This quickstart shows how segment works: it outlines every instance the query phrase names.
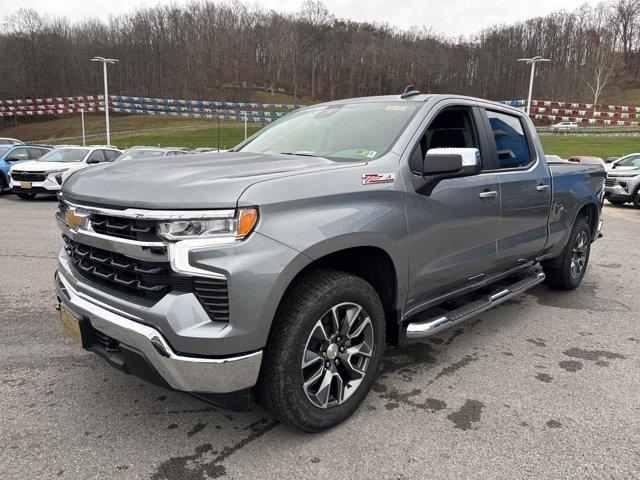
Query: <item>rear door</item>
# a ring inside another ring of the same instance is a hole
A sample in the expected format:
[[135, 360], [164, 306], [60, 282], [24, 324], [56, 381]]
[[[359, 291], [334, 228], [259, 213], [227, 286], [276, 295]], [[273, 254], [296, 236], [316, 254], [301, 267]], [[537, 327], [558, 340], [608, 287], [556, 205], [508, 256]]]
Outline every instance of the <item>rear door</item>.
[[491, 155], [497, 163], [496, 171], [500, 184], [500, 221], [497, 233], [497, 252], [495, 264], [495, 272], [502, 272], [535, 259], [544, 247], [548, 233], [548, 219], [552, 196], [550, 174], [543, 155], [539, 155], [525, 118], [511, 111], [491, 106], [483, 110], [486, 128], [489, 134]]
[[[480, 150], [483, 167], [488, 159], [489, 152], [481, 116], [474, 102], [452, 101], [441, 102], [441, 107], [427, 116], [423, 129], [416, 137], [409, 162], [410, 177], [408, 175], [406, 211], [408, 224], [409, 284], [407, 314], [417, 313], [425, 302], [438, 295], [480, 280], [493, 268], [496, 251], [497, 230], [500, 212], [498, 195], [499, 185], [497, 173], [488, 172], [470, 177], [446, 179], [442, 181], [428, 194], [420, 190], [419, 185], [422, 180], [421, 169], [425, 152], [432, 148], [476, 148]], [[490, 196], [479, 194], [494, 193]], [[488, 168], [494, 164], [487, 163]]]

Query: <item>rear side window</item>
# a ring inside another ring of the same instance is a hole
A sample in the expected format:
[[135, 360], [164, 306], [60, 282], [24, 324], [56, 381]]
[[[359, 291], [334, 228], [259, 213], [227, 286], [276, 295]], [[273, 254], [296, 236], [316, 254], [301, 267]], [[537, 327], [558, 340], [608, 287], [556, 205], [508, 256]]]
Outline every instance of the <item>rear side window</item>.
[[106, 160], [104, 154], [102, 150], [94, 150], [87, 159], [87, 161], [92, 161], [103, 162]]
[[116, 151], [112, 150], [104, 150], [103, 152], [107, 160], [108, 161], [112, 161], [118, 157], [119, 155], [120, 154]]
[[495, 142], [500, 169], [504, 169], [524, 167], [530, 164], [532, 160], [528, 144], [521, 121], [519, 117], [491, 111], [486, 111], [492, 129]]
[[44, 155], [48, 151], [36, 148], [30, 148], [28, 149], [29, 153], [29, 157], [33, 159], [37, 159]]

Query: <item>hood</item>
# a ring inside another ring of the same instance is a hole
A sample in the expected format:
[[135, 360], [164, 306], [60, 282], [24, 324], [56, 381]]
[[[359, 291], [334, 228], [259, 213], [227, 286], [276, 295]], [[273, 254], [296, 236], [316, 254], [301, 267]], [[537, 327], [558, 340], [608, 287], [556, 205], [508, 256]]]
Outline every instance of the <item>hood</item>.
[[20, 163], [13, 168], [13, 170], [32, 172], [47, 172], [66, 169], [77, 169], [86, 166], [86, 164], [82, 162], [50, 162], [28, 161]]
[[65, 198], [79, 203], [150, 209], [198, 209], [235, 208], [237, 201], [244, 190], [254, 183], [291, 175], [298, 175], [331, 169], [341, 169], [366, 164], [362, 162], [337, 162], [324, 158], [274, 154], [261, 154], [238, 152], [231, 152], [223, 154], [211, 153], [138, 159], [101, 165], [72, 174], [64, 183], [62, 191]]

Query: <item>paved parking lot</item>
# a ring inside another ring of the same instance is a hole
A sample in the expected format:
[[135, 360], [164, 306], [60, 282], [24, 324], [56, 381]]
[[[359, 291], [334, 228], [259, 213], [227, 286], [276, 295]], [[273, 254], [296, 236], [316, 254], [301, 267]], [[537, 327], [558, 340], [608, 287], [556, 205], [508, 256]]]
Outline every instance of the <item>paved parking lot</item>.
[[557, 293], [542, 286], [432, 340], [387, 352], [383, 371], [373, 391], [355, 416], [330, 432], [304, 436], [284, 426], [259, 407], [248, 413], [225, 413], [181, 394], [166, 391], [112, 369], [100, 357], [77, 348], [61, 335], [55, 310], [52, 277], [61, 240], [53, 219], [55, 200], [45, 198], [27, 202], [6, 194], [0, 198], [0, 467], [3, 478], [146, 478], [155, 479], [256, 478], [478, 478], [637, 478], [640, 471], [640, 325], [639, 265], [640, 211], [607, 205], [605, 209], [605, 237], [594, 245], [589, 269], [581, 288], [571, 293]]

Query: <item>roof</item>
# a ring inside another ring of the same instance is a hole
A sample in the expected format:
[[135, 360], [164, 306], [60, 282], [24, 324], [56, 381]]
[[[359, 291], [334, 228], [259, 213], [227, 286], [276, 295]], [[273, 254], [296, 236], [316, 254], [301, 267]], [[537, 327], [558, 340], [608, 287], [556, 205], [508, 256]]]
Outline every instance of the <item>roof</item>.
[[319, 106], [338, 105], [352, 103], [390, 102], [391, 101], [416, 103], [417, 102], [425, 103], [432, 100], [436, 102], [443, 100], [450, 100], [454, 99], [475, 102], [479, 102], [492, 104], [503, 109], [507, 109], [522, 114], [522, 110], [500, 102], [475, 97], [453, 94], [428, 94], [418, 93], [402, 99], [401, 95], [389, 95], [347, 98], [308, 106], [310, 107]]

